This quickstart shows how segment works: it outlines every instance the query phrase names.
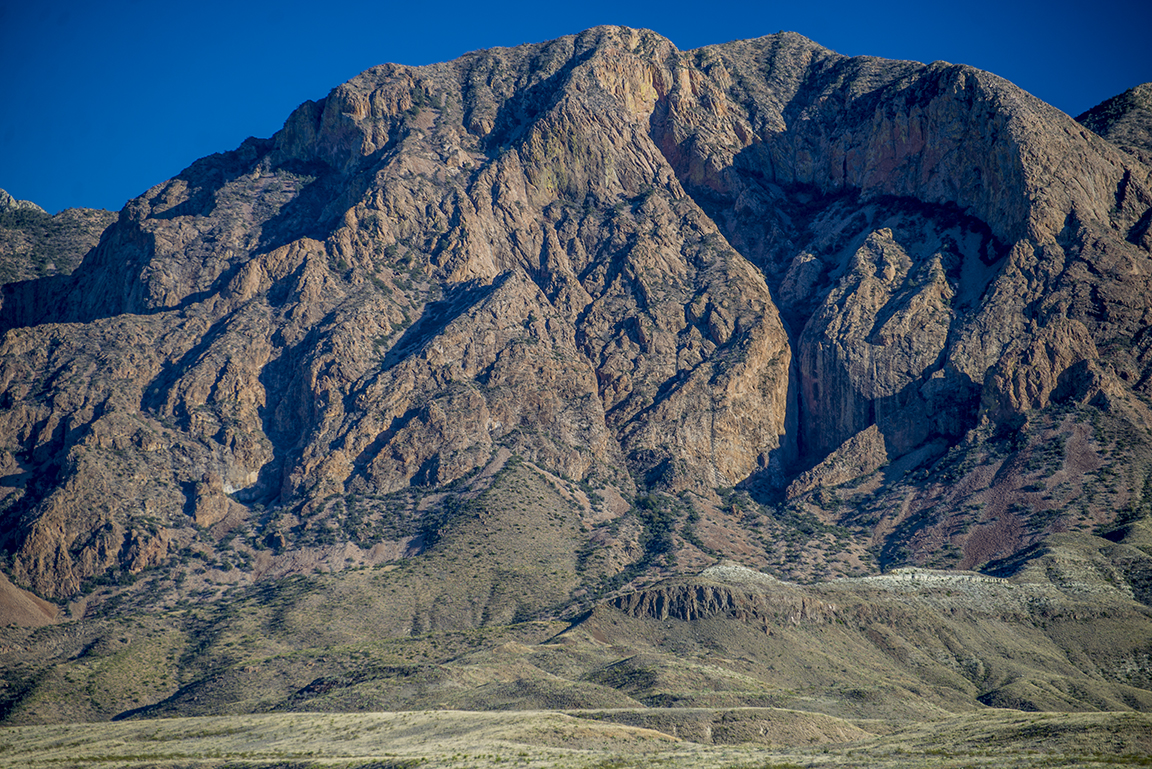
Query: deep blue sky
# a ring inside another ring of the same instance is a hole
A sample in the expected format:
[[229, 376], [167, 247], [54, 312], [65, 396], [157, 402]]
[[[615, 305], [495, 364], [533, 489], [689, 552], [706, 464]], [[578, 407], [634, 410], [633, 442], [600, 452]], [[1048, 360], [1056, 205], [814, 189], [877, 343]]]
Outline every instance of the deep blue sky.
[[1054, 0], [1050, 2], [891, 0], [755, 2], [557, 2], [395, 2], [205, 0], [195, 4], [151, 0], [0, 0], [0, 188], [56, 212], [71, 205], [120, 209], [127, 200], [175, 174], [201, 156], [234, 148], [248, 136], [270, 137], [300, 102], [318, 98], [364, 69], [388, 61], [415, 65], [451, 59], [473, 49], [548, 40], [602, 23], [654, 29], [685, 49], [792, 29], [841, 54], [964, 63], [997, 73], [1073, 116], [1140, 82], [1152, 81], [1152, 3], [1147, 0]]

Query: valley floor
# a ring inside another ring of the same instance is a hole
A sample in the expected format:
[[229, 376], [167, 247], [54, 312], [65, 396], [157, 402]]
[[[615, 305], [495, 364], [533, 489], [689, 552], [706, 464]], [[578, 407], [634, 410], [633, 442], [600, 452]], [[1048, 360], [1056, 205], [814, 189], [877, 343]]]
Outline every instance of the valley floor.
[[[485, 712], [452, 711], [270, 714], [0, 728], [0, 767], [87, 767], [150, 769], [307, 769], [315, 768], [380, 769], [492, 767], [628, 769], [645, 767], [746, 768], [847, 766], [1018, 767], [1152, 765], [1152, 715], [1137, 713], [1033, 713], [999, 710], [913, 724], [859, 722], [848, 727], [861, 736], [849, 742], [834, 741], [827, 716], [779, 709], [770, 720], [781, 728], [772, 744], [703, 744], [678, 738], [666, 732], [624, 724], [654, 714], [653, 710]], [[740, 721], [742, 708], [729, 711], [712, 722]]]

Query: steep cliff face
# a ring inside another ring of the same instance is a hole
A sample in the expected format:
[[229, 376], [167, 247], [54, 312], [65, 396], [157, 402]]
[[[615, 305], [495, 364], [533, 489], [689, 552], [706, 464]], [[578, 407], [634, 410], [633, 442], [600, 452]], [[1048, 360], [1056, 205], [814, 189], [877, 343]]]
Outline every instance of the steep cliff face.
[[[1078, 363], [1099, 357], [1092, 344], [1135, 336], [1145, 327], [1149, 243], [1143, 238], [1142, 221], [1151, 204], [1148, 168], [1113, 149], [1063, 115], [995, 76], [968, 67], [841, 58], [796, 36], [704, 48], [690, 58], [727, 87], [722, 112], [731, 134], [748, 137], [745, 147], [723, 151], [676, 124], [668, 129], [679, 152], [669, 154], [689, 193], [703, 200], [731, 243], [762, 269], [790, 329], [798, 364], [801, 446], [813, 462], [874, 423], [896, 456], [937, 435], [953, 439], [974, 426], [979, 404], [997, 422], [1047, 405], [1062, 373]], [[1139, 382], [1145, 372], [1139, 354], [1117, 360], [1126, 379]], [[997, 366], [1011, 375], [987, 376]]]
[[478, 473], [500, 448], [615, 498], [639, 489], [702, 494], [740, 484], [779, 495], [793, 476], [839, 451], [856, 457], [793, 488], [796, 493], [843, 482], [909, 456], [906, 470], [933, 460], [982, 422], [1011, 429], [1054, 402], [1087, 403], [1101, 394], [1134, 425], [1146, 415], [1151, 254], [1149, 168], [1000, 78], [967, 67], [842, 57], [792, 33], [681, 53], [655, 33], [606, 26], [544, 44], [486, 51], [428, 67], [379, 66], [294, 111], [277, 135], [201, 161], [133, 201], [73, 274], [6, 285], [0, 310], [0, 431], [9, 436], [0, 501], [14, 578], [46, 596], [65, 597], [110, 568], [135, 573], [193, 538], [193, 522], [222, 538], [234, 531], [263, 542], [280, 510], [312, 517], [335, 495], [383, 496], [411, 489], [437, 490]]

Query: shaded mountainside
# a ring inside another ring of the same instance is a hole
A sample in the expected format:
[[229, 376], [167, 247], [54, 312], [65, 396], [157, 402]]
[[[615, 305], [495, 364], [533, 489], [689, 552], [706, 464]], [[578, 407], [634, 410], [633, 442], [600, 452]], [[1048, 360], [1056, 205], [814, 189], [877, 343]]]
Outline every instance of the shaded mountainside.
[[[0, 510], [6, 571], [16, 584], [68, 607], [48, 658], [112, 661], [123, 649], [103, 634], [128, 607], [169, 612], [148, 630], [148, 679], [114, 685], [76, 718], [107, 718], [139, 705], [238, 702], [252, 675], [278, 678], [270, 698], [229, 708], [282, 707], [309, 699], [292, 661], [238, 674], [240, 663], [389, 637], [400, 646], [427, 633], [538, 643], [589, 611], [700, 623], [721, 610], [766, 630], [779, 616], [714, 592], [685, 608], [686, 594], [646, 594], [658, 580], [696, 573], [726, 558], [791, 581], [865, 576], [907, 565], [1025, 574], [1061, 541], [1118, 542], [1152, 510], [1152, 336], [1152, 170], [1139, 153], [1126, 152], [1002, 79], [967, 66], [840, 56], [792, 32], [682, 52], [655, 33], [605, 26], [547, 43], [483, 51], [424, 68], [382, 64], [297, 109], [274, 137], [203, 159], [129, 203], [75, 270], [4, 285], [0, 310]], [[923, 696], [935, 708], [1028, 702], [1043, 707], [1148, 707], [1147, 648], [1124, 646], [1131, 685], [1094, 660], [1086, 684], [1072, 683], [1078, 635], [1058, 652], [1060, 674], [1037, 678], [1044, 664]], [[1147, 638], [1146, 549], [1127, 544], [1109, 574], [1128, 587], [1117, 628]], [[680, 701], [660, 688], [602, 687], [593, 668], [546, 673], [588, 695], [589, 706]], [[33, 704], [65, 670], [28, 661], [11, 677], [5, 713], [45, 718]], [[465, 702], [427, 694], [458, 673], [439, 669], [406, 693], [408, 706], [549, 703], [552, 695], [504, 693]], [[260, 607], [258, 622], [285, 630], [275, 649], [246, 650], [257, 631], [217, 648], [240, 605]], [[825, 622], [825, 589], [788, 587], [791, 616]], [[996, 626], [1027, 618], [1019, 645], [1055, 643], [1029, 603]], [[959, 631], [945, 644], [987, 660], [1013, 657]], [[929, 628], [937, 615], [905, 620], [881, 613], [852, 621]], [[1076, 634], [1097, 615], [1072, 609]], [[851, 642], [888, 649], [864, 630]]]

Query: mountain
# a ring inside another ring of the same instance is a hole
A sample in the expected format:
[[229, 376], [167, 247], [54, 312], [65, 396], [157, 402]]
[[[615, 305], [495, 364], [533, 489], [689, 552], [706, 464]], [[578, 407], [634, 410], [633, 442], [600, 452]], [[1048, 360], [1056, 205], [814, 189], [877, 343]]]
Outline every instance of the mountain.
[[[3, 285], [0, 354], [0, 510], [6, 571], [14, 584], [62, 606], [60, 623], [10, 633], [3, 716], [13, 722], [290, 709], [433, 707], [786, 706], [860, 718], [1003, 706], [1066, 710], [1148, 708], [1149, 512], [1152, 507], [1152, 290], [1152, 169], [1136, 96], [1079, 123], [1000, 78], [967, 66], [840, 56], [792, 32], [683, 52], [652, 32], [605, 26], [547, 43], [484, 51], [430, 67], [378, 66], [298, 108], [276, 135], [200, 161], [130, 202], [75, 269]], [[803, 698], [779, 694], [808, 675], [771, 656], [781, 633], [790, 658], [822, 671]], [[804, 650], [840, 626], [843, 658]], [[704, 672], [684, 665], [711, 647], [726, 658]], [[82, 678], [93, 694], [60, 710], [57, 703]]]
[[1144, 83], [1105, 101], [1078, 117], [1077, 121], [1099, 134], [1114, 144], [1137, 157], [1147, 165], [1152, 158], [1152, 94], [1152, 83]]
[[113, 212], [91, 209], [66, 209], [53, 217], [31, 201], [17, 200], [0, 188], [0, 284], [70, 272], [79, 264], [84, 255], [96, 245], [101, 234], [116, 218]]

